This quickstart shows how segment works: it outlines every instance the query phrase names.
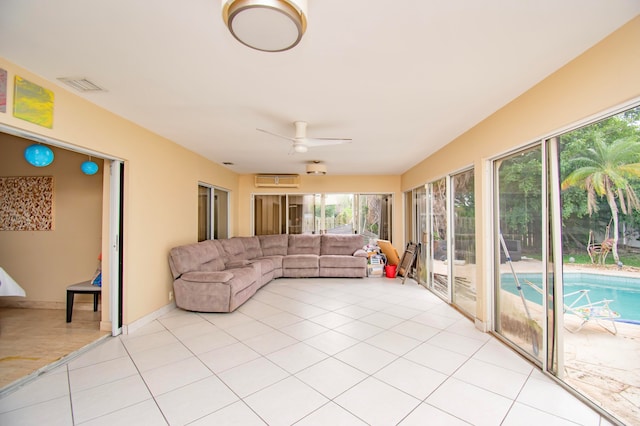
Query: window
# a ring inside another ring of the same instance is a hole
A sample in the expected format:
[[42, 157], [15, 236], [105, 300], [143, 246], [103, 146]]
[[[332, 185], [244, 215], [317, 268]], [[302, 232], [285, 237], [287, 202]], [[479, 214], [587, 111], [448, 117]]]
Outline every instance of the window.
[[205, 184], [198, 184], [198, 241], [203, 241], [209, 239], [228, 238], [228, 192]]
[[320, 194], [254, 195], [253, 199], [254, 223], [254, 235], [280, 234], [284, 233], [293, 234], [338, 233], [358, 233], [364, 235], [366, 243], [379, 239], [391, 240], [392, 208], [392, 194], [353, 194]]

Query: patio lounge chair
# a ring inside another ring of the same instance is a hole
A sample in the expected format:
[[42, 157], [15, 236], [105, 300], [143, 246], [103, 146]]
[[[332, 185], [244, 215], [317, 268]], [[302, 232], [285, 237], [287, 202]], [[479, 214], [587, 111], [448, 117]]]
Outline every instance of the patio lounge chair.
[[[582, 321], [577, 327], [572, 328], [565, 326], [567, 330], [573, 333], [580, 331], [589, 321], [593, 320], [604, 329], [614, 335], [618, 334], [615, 320], [620, 317], [619, 313], [612, 310], [609, 305], [613, 300], [608, 299], [592, 302], [589, 295], [589, 290], [582, 289], [577, 291], [568, 293], [564, 295], [564, 313], [576, 316]], [[543, 294], [542, 289], [527, 279], [523, 281], [539, 293]], [[611, 325], [607, 326], [603, 321], [610, 321]]]
[[[619, 318], [620, 314], [610, 309], [609, 304], [614, 300], [605, 299], [595, 302], [590, 301], [589, 290], [583, 289], [565, 295], [564, 312], [577, 316], [582, 322], [578, 327], [573, 329], [567, 328], [569, 331], [574, 332], [581, 330], [586, 323], [593, 320], [599, 325], [607, 331], [613, 334], [617, 334], [617, 328], [615, 323], [615, 319]], [[607, 321], [611, 323], [611, 328], [605, 325], [602, 321]], [[567, 298], [571, 298], [575, 297], [568, 306], [567, 304]]]

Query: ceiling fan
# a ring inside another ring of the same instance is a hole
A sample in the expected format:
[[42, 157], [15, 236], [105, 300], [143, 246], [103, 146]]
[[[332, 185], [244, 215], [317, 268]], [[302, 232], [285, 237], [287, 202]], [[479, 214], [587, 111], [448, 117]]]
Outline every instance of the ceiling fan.
[[307, 152], [310, 147], [314, 147], [350, 143], [352, 139], [348, 138], [309, 138], [306, 136], [307, 122], [301, 121], [294, 121], [295, 131], [295, 137], [290, 137], [281, 135], [262, 129], [256, 129], [259, 131], [275, 136], [292, 141], [293, 143], [292, 149], [296, 153], [302, 153]]

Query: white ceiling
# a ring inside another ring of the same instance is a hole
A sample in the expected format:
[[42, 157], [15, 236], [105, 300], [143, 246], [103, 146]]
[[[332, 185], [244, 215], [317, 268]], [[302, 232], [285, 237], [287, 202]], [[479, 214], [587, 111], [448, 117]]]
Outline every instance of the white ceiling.
[[[240, 173], [304, 173], [305, 163], [316, 159], [325, 162], [330, 174], [400, 174], [455, 138], [640, 13], [640, 0], [308, 0], [308, 29], [300, 44], [288, 52], [266, 53], [248, 48], [236, 41], [222, 24], [220, 0], [1, 0], [0, 5], [0, 56], [61, 86], [58, 77], [85, 77], [107, 89], [104, 93], [78, 94], [90, 101], [217, 162], [232, 162], [231, 170]], [[290, 154], [291, 143], [255, 130], [257, 127], [293, 137], [293, 120], [308, 121], [308, 137], [352, 137], [352, 144], [313, 148], [303, 154]]]

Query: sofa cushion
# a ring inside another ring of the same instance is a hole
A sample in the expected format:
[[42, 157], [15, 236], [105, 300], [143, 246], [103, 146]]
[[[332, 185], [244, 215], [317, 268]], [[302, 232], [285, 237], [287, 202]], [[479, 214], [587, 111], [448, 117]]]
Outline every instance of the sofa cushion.
[[366, 258], [360, 257], [349, 256], [335, 255], [327, 255], [319, 257], [319, 264], [320, 268], [362, 268], [366, 273], [367, 262]]
[[235, 238], [225, 239], [219, 240], [223, 247], [226, 255], [225, 263], [238, 261], [239, 260], [247, 260], [248, 258], [247, 254], [245, 250], [244, 245], [239, 237], [233, 237]]
[[319, 268], [319, 258], [317, 255], [309, 254], [299, 254], [297, 255], [289, 255], [283, 258], [282, 265], [283, 269], [289, 269], [312, 268]]
[[287, 255], [296, 255], [307, 254], [320, 255], [320, 250], [321, 242], [320, 235], [310, 234], [289, 234], [289, 241]]
[[214, 246], [215, 246], [219, 254], [221, 260], [226, 264], [227, 258], [224, 248], [221, 243], [220, 240], [209, 240], [209, 243]]
[[273, 271], [274, 270], [276, 266], [276, 262], [271, 260], [273, 259], [269, 257], [260, 257], [262, 258], [253, 259], [249, 262], [254, 265], [260, 265], [260, 273], [264, 275], [269, 273]]
[[243, 244], [247, 260], [248, 259], [253, 259], [258, 258], [263, 256], [263, 252], [261, 248], [260, 242], [258, 237], [237, 237]]
[[225, 266], [223, 260], [223, 256], [218, 250], [217, 246], [210, 239], [202, 242], [175, 247], [170, 250], [169, 262], [171, 271], [174, 279], [179, 277], [186, 272], [197, 271], [215, 272], [224, 270]]
[[263, 256], [283, 256], [287, 255], [288, 241], [288, 234], [278, 234], [276, 235], [262, 235], [258, 236]]
[[323, 234], [321, 237], [321, 248], [320, 255], [353, 255], [358, 250], [363, 248], [364, 244], [364, 236], [360, 234]]

